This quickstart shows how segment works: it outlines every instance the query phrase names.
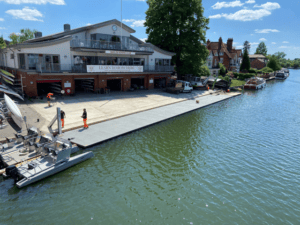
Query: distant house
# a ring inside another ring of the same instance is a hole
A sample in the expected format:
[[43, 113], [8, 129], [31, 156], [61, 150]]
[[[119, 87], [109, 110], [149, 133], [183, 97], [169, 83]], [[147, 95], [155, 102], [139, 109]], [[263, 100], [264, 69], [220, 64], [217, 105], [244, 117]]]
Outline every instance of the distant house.
[[235, 47], [233, 47], [233, 40], [234, 39], [230, 38], [227, 40], [227, 44], [223, 43], [222, 38], [220, 37], [218, 42], [211, 42], [208, 38], [206, 47], [209, 51], [209, 55], [207, 59], [207, 65], [211, 72], [211, 74], [216, 74], [218, 71], [218, 63], [222, 63], [226, 68], [229, 71], [239, 72], [240, 64], [240, 63], [242, 59], [242, 50], [240, 49], [235, 49]]
[[253, 55], [249, 55], [250, 62], [251, 64], [251, 68], [257, 69], [259, 70], [267, 66], [268, 59], [263, 55], [261, 54], [255, 54]]

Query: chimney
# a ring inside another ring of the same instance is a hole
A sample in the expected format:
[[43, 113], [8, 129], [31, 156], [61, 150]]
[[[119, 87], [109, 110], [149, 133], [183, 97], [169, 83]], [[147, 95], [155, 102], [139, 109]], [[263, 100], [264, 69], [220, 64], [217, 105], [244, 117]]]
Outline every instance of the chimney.
[[39, 38], [42, 37], [42, 32], [37, 32], [33, 35], [35, 35], [35, 38]]
[[231, 52], [231, 51], [233, 48], [233, 38], [229, 38], [227, 41], [227, 47], [229, 52]]
[[64, 31], [70, 31], [71, 29], [71, 28], [70, 24], [64, 24]]
[[210, 40], [208, 38], [207, 43], [208, 46], [210, 44]]
[[221, 37], [219, 38], [218, 49], [221, 50], [221, 48], [223, 41], [222, 43], [222, 38]]

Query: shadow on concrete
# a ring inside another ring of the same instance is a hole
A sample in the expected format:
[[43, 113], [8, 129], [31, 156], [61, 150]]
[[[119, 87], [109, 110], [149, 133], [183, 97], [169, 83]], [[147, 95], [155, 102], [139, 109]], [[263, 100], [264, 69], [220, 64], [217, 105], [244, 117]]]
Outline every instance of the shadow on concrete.
[[[167, 97], [169, 97], [177, 99], [183, 99], [194, 98], [204, 93], [207, 90], [195, 90], [191, 93], [183, 93], [177, 94], [169, 93], [164, 89], [155, 89], [151, 90], [136, 90], [132, 92], [122, 92], [120, 91], [116, 92], [112, 92], [108, 94], [83, 93], [79, 93], [72, 96], [63, 96], [65, 97], [57, 96], [53, 96], [57, 99], [51, 102], [53, 107], [57, 101], [61, 104], [65, 104], [78, 103], [89, 101], [104, 101], [116, 99], [125, 99], [136, 98], [147, 97], [150, 95], [159, 95]], [[40, 96], [40, 98], [36, 99], [32, 99], [31, 103], [28, 100], [27, 104], [47, 104], [47, 101], [39, 99], [41, 98], [45, 99], [45, 96]], [[43, 108], [47, 109], [49, 107], [47, 106]]]

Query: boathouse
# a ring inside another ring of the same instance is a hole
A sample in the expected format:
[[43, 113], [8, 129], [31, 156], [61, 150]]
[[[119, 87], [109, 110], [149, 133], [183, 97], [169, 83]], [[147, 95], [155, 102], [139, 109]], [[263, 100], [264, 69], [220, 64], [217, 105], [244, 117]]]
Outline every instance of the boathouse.
[[174, 66], [171, 65], [171, 58], [176, 54], [171, 52], [165, 51], [150, 43], [146, 43], [131, 35], [136, 32], [130, 27], [115, 19], [108, 21], [73, 29], [69, 24], [65, 24], [62, 32], [44, 36], [39, 32], [35, 33], [35, 38], [16, 45], [10, 45], [9, 48], [0, 49], [0, 67], [16, 75], [17, 79], [21, 80], [23, 93], [31, 97], [41, 95], [48, 91], [49, 83], [54, 84], [64, 90], [66, 94], [73, 94], [84, 91], [100, 92], [107, 88], [111, 91], [127, 91], [133, 86], [148, 89], [165, 86], [170, 80], [171, 75], [174, 71]]

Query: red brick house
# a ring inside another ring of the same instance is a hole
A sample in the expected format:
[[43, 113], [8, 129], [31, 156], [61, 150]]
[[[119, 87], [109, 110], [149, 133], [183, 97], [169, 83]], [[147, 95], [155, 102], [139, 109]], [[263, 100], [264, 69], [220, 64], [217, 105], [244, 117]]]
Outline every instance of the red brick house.
[[267, 66], [268, 59], [263, 55], [261, 54], [255, 54], [253, 55], [249, 55], [250, 62], [251, 64], [251, 68], [257, 69], [259, 70]]
[[240, 49], [235, 49], [235, 47], [233, 47], [233, 38], [228, 38], [227, 43], [223, 43], [222, 38], [220, 37], [218, 42], [211, 42], [208, 38], [206, 47], [209, 51], [209, 55], [207, 59], [207, 65], [213, 75], [214, 74], [218, 71], [217, 65], [218, 67], [218, 63], [222, 63], [226, 68], [229, 71], [235, 71], [239, 72], [240, 64], [240, 63], [242, 59], [242, 50]]

